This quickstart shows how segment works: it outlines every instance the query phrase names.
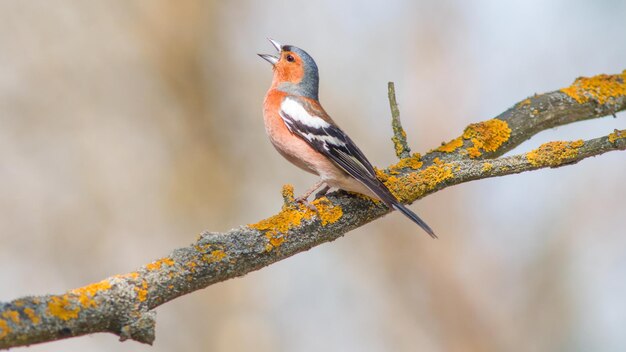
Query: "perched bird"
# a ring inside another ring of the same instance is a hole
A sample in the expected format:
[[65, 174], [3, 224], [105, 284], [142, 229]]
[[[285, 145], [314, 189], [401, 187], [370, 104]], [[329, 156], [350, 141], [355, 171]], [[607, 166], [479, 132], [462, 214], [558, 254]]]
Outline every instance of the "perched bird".
[[437, 238], [430, 227], [413, 212], [398, 201], [385, 185], [376, 176], [374, 168], [354, 142], [342, 131], [321, 106], [318, 95], [319, 79], [318, 68], [313, 58], [302, 49], [289, 45], [282, 45], [275, 40], [269, 39], [278, 52], [277, 56], [266, 54], [257, 54], [273, 65], [273, 81], [265, 97], [263, 113], [265, 128], [271, 142], [278, 152], [290, 162], [304, 170], [319, 176], [321, 180], [296, 200], [305, 203], [313, 191], [325, 186], [316, 196], [324, 195], [332, 187], [366, 195], [382, 201], [389, 207], [400, 211], [427, 232], [431, 237]]

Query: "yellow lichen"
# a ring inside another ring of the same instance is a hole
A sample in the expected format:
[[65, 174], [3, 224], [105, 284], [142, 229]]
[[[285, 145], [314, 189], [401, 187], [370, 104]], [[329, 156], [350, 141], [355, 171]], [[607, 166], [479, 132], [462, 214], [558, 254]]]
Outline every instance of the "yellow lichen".
[[530, 98], [526, 98], [526, 99], [518, 103], [518, 107], [521, 107], [526, 106], [531, 104], [531, 100]]
[[268, 240], [265, 250], [269, 251], [280, 246], [285, 241], [285, 237], [290, 229], [299, 226], [303, 220], [311, 219], [314, 215], [318, 215], [323, 225], [335, 222], [344, 214], [340, 206], [333, 205], [329, 206], [323, 202], [328, 202], [328, 199], [324, 197], [313, 201], [312, 205], [317, 208], [317, 212], [310, 209], [306, 206], [301, 204], [294, 204], [293, 190], [293, 186], [289, 185], [284, 185], [282, 191], [283, 197], [286, 201], [279, 213], [271, 217], [254, 224], [248, 224], [249, 227], [263, 232]]
[[[396, 155], [400, 156], [404, 150], [405, 150], [401, 139], [394, 135], [391, 139], [394, 144]], [[401, 130], [401, 134], [404, 140], [406, 140], [406, 132], [403, 130]]]
[[424, 163], [420, 161], [421, 157], [420, 153], [415, 153], [410, 157], [401, 159], [399, 162], [394, 165], [390, 166], [388, 170], [390, 174], [395, 175], [400, 174], [401, 170], [409, 168], [415, 170], [421, 168]]
[[583, 140], [576, 140], [578, 141], [568, 142], [560, 141], [550, 142], [543, 144], [538, 148], [526, 154], [527, 159], [533, 166], [557, 166], [574, 158], [578, 155], [578, 149], [585, 144]]
[[114, 274], [113, 278], [122, 279], [136, 279], [139, 277], [139, 273], [137, 272], [131, 272], [131, 273], [115, 275]]
[[626, 130], [619, 130], [615, 129], [614, 132], [608, 135], [608, 139], [610, 143], [615, 143], [617, 140], [621, 139], [626, 138]]
[[443, 182], [453, 176], [454, 164], [442, 162], [439, 158], [435, 158], [432, 165], [418, 172], [411, 173], [402, 177], [392, 176], [388, 176], [384, 183], [396, 197], [403, 202], [411, 201], [422, 196], [426, 193], [434, 189]]
[[0, 319], [0, 340], [5, 337], [11, 332], [11, 328], [10, 328], [5, 320]]
[[452, 140], [447, 143], [443, 144], [438, 148], [435, 150], [441, 152], [450, 153], [463, 146], [463, 140], [462, 136]]
[[97, 293], [107, 290], [111, 288], [111, 284], [108, 280], [104, 280], [99, 282], [95, 283], [79, 288], [69, 291], [71, 293], [78, 296], [78, 300], [80, 304], [84, 307], [95, 307], [96, 303], [93, 299]]
[[12, 310], [8, 310], [4, 312], [3, 311], [2, 317], [6, 319], [9, 319], [14, 322], [12, 323], [19, 324], [20, 320], [19, 312]]
[[435, 151], [447, 153], [451, 153], [462, 147], [466, 140], [472, 142], [463, 153], [467, 153], [472, 158], [476, 158], [480, 156], [485, 152], [494, 152], [504, 143], [509, 139], [511, 132], [507, 122], [499, 119], [492, 119], [486, 121], [468, 125], [464, 131], [463, 135], [452, 140], [435, 149]]
[[140, 302], [144, 302], [147, 298], [148, 294], [148, 284], [146, 280], [142, 280], [142, 284], [141, 287], [135, 287], [134, 289], [137, 293], [137, 298]]
[[376, 172], [376, 177], [383, 182], [390, 176], [383, 171], [384, 170], [378, 169], [378, 168], [374, 166], [375, 174]]
[[493, 166], [491, 163], [487, 162], [485, 162], [482, 166], [482, 172], [488, 172], [492, 170]]
[[36, 314], [34, 310], [30, 308], [26, 308], [25, 307], [24, 312], [29, 319], [36, 325], [39, 324], [40, 320], [40, 317]]
[[314, 200], [312, 204], [316, 209], [322, 225], [323, 226], [334, 223], [340, 219], [343, 215], [343, 211], [341, 207], [333, 204], [326, 197], [322, 197], [322, 198]]
[[195, 244], [194, 247], [198, 252], [208, 252], [210, 249], [214, 247], [214, 244], [209, 242], [205, 242], [203, 243]]
[[470, 141], [474, 144], [466, 149], [471, 159], [478, 157], [484, 152], [491, 152], [495, 151], [510, 138], [511, 130], [505, 121], [498, 119], [492, 119], [487, 121], [471, 124], [465, 129], [462, 138]]
[[581, 104], [588, 102], [592, 100], [600, 104], [608, 103], [612, 103], [616, 97], [626, 96], [626, 69], [621, 74], [611, 75], [602, 74], [588, 78], [582, 77], [577, 78], [571, 86], [560, 90]]
[[146, 265], [146, 269], [151, 270], [149, 271], [157, 270], [161, 268], [163, 264], [170, 266], [174, 265], [175, 261], [168, 257], [164, 258], [162, 258]]
[[290, 184], [284, 184], [282, 188], [281, 193], [285, 204], [293, 203], [295, 199], [294, 192], [294, 186]]
[[203, 256], [204, 261], [211, 263], [218, 262], [227, 257], [227, 255], [224, 251], [220, 249], [216, 249], [216, 250], [211, 251], [211, 253]]
[[80, 311], [80, 307], [74, 307], [67, 294], [62, 296], [53, 296], [51, 297], [47, 307], [47, 313], [64, 321], [77, 318]]
[[299, 226], [303, 220], [312, 218], [313, 213], [311, 210], [302, 205], [297, 206], [291, 205], [285, 205], [279, 213], [269, 218], [262, 220], [255, 224], [248, 225], [249, 227], [260, 231], [264, 231], [270, 245], [274, 248], [279, 247], [285, 240], [285, 236], [289, 229]]

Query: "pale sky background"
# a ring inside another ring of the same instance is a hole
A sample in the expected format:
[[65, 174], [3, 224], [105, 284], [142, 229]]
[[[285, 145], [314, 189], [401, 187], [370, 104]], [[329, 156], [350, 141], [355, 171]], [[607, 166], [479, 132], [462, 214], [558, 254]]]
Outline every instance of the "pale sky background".
[[[492, 118], [530, 95], [567, 87], [577, 77], [626, 70], [626, 3], [622, 1], [312, 1], [112, 1], [0, 1], [0, 301], [64, 291], [135, 269], [193, 241], [201, 230], [223, 231], [273, 215], [281, 206], [280, 186], [292, 182], [301, 193], [316, 180], [280, 158], [264, 135], [260, 104], [272, 78], [270, 66], [255, 55], [273, 51], [266, 36], [306, 49], [316, 60], [321, 74], [320, 98], [327, 111], [355, 140], [374, 164], [382, 167], [394, 162], [386, 88], [388, 80], [395, 82], [403, 120], [412, 150], [423, 153], [459, 135], [467, 124]], [[625, 153], [615, 151], [571, 166], [468, 183], [438, 192], [410, 206], [441, 236], [434, 242], [401, 215], [393, 214], [330, 242], [256, 272], [182, 297], [157, 309], [157, 338], [153, 347], [118, 341], [115, 335], [100, 334], [19, 349], [25, 351], [474, 351], [621, 351], [626, 343], [626, 254]], [[526, 152], [547, 141], [595, 138], [626, 127], [625, 113], [542, 132], [511, 153]]]

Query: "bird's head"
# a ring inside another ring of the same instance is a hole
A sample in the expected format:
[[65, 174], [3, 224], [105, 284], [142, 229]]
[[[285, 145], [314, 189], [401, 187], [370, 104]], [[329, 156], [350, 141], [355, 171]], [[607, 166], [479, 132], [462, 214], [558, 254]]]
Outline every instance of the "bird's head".
[[306, 96], [317, 100], [318, 96], [319, 77], [317, 65], [311, 56], [303, 50], [297, 47], [290, 45], [282, 45], [276, 41], [268, 38], [278, 52], [276, 55], [264, 54], [258, 54], [259, 56], [272, 64], [274, 73], [273, 84], [278, 89], [294, 95]]

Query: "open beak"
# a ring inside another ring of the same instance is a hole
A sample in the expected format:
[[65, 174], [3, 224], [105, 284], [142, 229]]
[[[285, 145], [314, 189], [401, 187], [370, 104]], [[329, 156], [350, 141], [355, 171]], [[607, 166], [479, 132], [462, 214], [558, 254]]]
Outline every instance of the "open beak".
[[[268, 54], [258, 54], [259, 56], [269, 62], [273, 65], [274, 65], [279, 61], [279, 57], [277, 56], [272, 55]], [[278, 52], [279, 54], [281, 51], [282, 45], [278, 42], [270, 38], [268, 38], [268, 39]]]

